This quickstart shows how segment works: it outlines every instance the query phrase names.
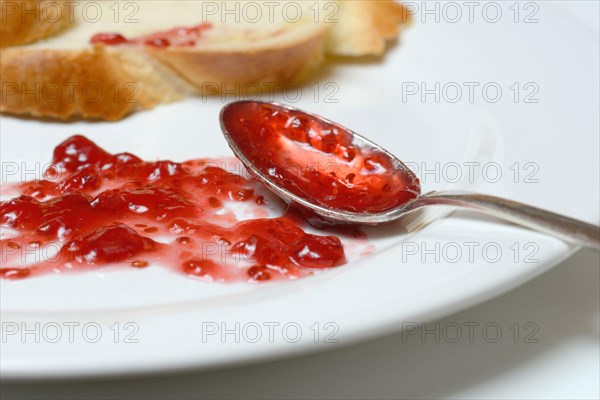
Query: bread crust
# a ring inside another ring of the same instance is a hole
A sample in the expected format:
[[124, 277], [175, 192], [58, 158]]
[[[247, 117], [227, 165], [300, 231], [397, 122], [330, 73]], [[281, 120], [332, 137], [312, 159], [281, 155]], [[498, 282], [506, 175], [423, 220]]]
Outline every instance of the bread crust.
[[76, 117], [91, 119], [117, 120], [136, 110], [150, 108], [158, 104], [181, 99], [186, 95], [173, 84], [165, 84], [165, 78], [159, 75], [153, 67], [136, 75], [131, 74], [125, 66], [131, 59], [140, 60], [140, 64], [152, 62], [139, 54], [133, 57], [119, 49], [108, 49], [103, 46], [95, 46], [82, 50], [53, 50], [18, 48], [3, 49], [0, 61], [0, 79], [2, 87], [2, 96], [0, 104], [0, 111], [15, 114], [26, 114], [36, 117], [46, 117], [66, 120]]
[[0, 47], [4, 47], [25, 44], [54, 35], [69, 25], [72, 18], [67, 2], [62, 0], [0, 0]]
[[316, 28], [312, 27], [282, 40], [264, 41], [257, 45], [244, 48], [223, 50], [215, 49], [198, 49], [172, 48], [165, 51], [155, 50], [149, 50], [153, 56], [170, 67], [195, 87], [197, 93], [206, 94], [213, 94], [228, 91], [239, 91], [254, 85], [268, 84], [272, 86], [283, 84], [298, 80], [319, 64], [322, 60], [326, 27]]

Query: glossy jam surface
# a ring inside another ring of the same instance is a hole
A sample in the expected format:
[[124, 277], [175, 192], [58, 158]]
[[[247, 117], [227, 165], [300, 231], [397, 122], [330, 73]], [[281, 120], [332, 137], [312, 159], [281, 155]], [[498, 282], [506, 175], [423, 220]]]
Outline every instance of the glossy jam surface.
[[236, 104], [223, 112], [223, 123], [243, 155], [276, 184], [305, 199], [325, 207], [360, 213], [375, 213], [390, 210], [418, 196], [420, 192], [419, 179], [410, 171], [397, 165], [386, 153], [362, 145], [350, 133], [340, 126], [315, 119], [299, 111], [288, 110], [282, 107], [270, 104], [248, 102]]
[[198, 40], [202, 37], [203, 32], [212, 27], [212, 24], [204, 23], [199, 25], [190, 27], [177, 27], [166, 31], [158, 32], [151, 34], [129, 39], [118, 33], [100, 33], [93, 36], [90, 41], [93, 44], [98, 43], [106, 45], [139, 44], [158, 48], [177, 47], [192, 47], [196, 45]]
[[[340, 239], [336, 236], [308, 234], [303, 229], [304, 221], [292, 212], [272, 219], [264, 209], [269, 201], [257, 192], [262, 186], [225, 164], [214, 160], [195, 160], [182, 163], [167, 161], [146, 162], [129, 153], [110, 154], [83, 136], [73, 136], [55, 148], [52, 164], [45, 174], [45, 179], [17, 184], [18, 196], [0, 203], [0, 226], [15, 233], [0, 240], [2, 255], [1, 278], [18, 279], [49, 272], [90, 269], [113, 264], [142, 269], [156, 263], [169, 266], [180, 272], [207, 280], [226, 281], [266, 281], [274, 279], [301, 277], [320, 269], [338, 266], [347, 261]], [[228, 209], [227, 205], [245, 206], [253, 216], [241, 217]]]

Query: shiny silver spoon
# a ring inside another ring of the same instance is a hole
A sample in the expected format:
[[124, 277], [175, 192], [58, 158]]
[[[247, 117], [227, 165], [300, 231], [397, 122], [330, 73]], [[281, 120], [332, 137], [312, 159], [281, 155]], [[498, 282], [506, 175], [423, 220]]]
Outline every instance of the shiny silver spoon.
[[447, 206], [478, 211], [538, 231], [548, 234], [577, 245], [600, 250], [600, 227], [555, 213], [514, 201], [492, 196], [474, 193], [432, 192], [420, 195], [393, 208], [378, 212], [356, 212], [329, 206], [308, 196], [295, 193], [283, 187], [263, 168], [259, 168], [249, 153], [247, 145], [241, 146], [239, 141], [245, 141], [248, 133], [239, 131], [246, 120], [259, 122], [254, 124], [252, 129], [269, 129], [260, 125], [262, 120], [256, 114], [261, 108], [268, 107], [276, 112], [291, 112], [298, 116], [334, 127], [351, 135], [354, 144], [366, 151], [376, 151], [386, 155], [392, 163], [393, 167], [404, 173], [414, 175], [401, 161], [388, 151], [358, 134], [340, 125], [314, 114], [304, 112], [295, 108], [275, 103], [267, 103], [255, 101], [238, 101], [225, 105], [220, 114], [221, 129], [229, 145], [235, 154], [252, 174], [268, 188], [284, 201], [301, 209], [306, 209], [331, 223], [338, 224], [356, 224], [375, 225], [393, 222], [417, 210], [431, 206]]

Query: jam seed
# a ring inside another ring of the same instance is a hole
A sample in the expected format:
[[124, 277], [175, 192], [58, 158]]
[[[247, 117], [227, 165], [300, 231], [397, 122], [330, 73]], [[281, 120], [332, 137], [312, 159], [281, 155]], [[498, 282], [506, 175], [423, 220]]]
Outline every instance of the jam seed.
[[148, 266], [149, 264], [148, 262], [140, 260], [135, 260], [130, 263], [132, 267], [139, 268], [144, 268]]
[[222, 202], [218, 199], [215, 197], [210, 197], [208, 201], [210, 206], [214, 208], [219, 208], [222, 206]]
[[271, 279], [271, 275], [268, 269], [264, 266], [253, 266], [248, 269], [247, 273], [250, 277], [252, 279], [256, 281], [264, 281], [269, 280]]
[[192, 242], [192, 240], [190, 237], [186, 236], [181, 236], [176, 239], [176, 243], [177, 242], [181, 244], [186, 245]]

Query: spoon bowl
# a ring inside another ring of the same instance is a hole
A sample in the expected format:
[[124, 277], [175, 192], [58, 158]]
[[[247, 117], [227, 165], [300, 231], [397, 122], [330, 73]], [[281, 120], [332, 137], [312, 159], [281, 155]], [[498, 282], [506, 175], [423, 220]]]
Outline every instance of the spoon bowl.
[[[240, 101], [231, 103], [223, 107], [220, 116], [221, 129], [231, 149], [249, 171], [253, 175], [279, 197], [287, 203], [304, 210], [308, 210], [332, 224], [357, 224], [376, 225], [392, 222], [402, 217], [405, 213], [402, 207], [396, 207], [379, 212], [358, 212], [331, 206], [315, 199], [302, 187], [295, 191], [291, 190], [275, 180], [269, 172], [270, 167], [262, 168], [257, 165], [250, 154], [241, 146], [235, 135], [235, 127], [230, 118], [256, 111], [253, 106], [268, 106], [276, 112], [291, 112], [306, 116], [312, 121], [317, 121], [331, 129], [337, 129], [341, 132], [346, 133], [352, 137], [352, 145], [364, 151], [375, 152], [386, 157], [390, 162], [391, 168], [408, 177], [414, 182], [418, 182], [418, 178], [403, 162], [385, 149], [359, 134], [321, 116], [304, 112], [292, 107], [274, 102], [268, 103], [253, 101]], [[308, 164], [298, 165], [302, 162], [293, 164], [295, 168], [289, 168], [297, 178], [301, 170], [310, 167]], [[416, 193], [411, 197], [416, 199], [421, 189], [417, 186], [411, 190]], [[329, 164], [332, 158], [330, 154], [323, 155]]]

